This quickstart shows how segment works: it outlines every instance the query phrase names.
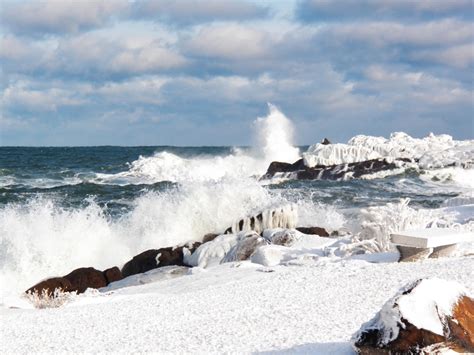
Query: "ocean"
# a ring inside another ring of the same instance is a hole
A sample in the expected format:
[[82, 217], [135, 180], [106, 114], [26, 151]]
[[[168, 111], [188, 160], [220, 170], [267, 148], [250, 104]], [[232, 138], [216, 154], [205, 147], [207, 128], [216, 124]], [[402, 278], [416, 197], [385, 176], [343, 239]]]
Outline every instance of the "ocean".
[[415, 225], [425, 226], [432, 222], [473, 227], [473, 170], [468, 164], [472, 159], [472, 142], [464, 143], [463, 163], [429, 168], [412, 165], [386, 173], [357, 179], [329, 180], [297, 180], [282, 177], [268, 180], [260, 180], [271, 162], [277, 160], [293, 163], [308, 150], [308, 146], [296, 147], [291, 144], [291, 122], [278, 112], [256, 122], [256, 144], [251, 147], [182, 147], [160, 146], [129, 147], [111, 146], [89, 147], [0, 147], [0, 277], [2, 296], [19, 292], [45, 277], [65, 274], [76, 267], [91, 266], [102, 269], [116, 265], [120, 266], [132, 256], [147, 249], [175, 245], [191, 240], [201, 240], [206, 233], [220, 233], [240, 219], [263, 210], [290, 204], [298, 208], [298, 226], [319, 226], [328, 230], [354, 234], [377, 230], [392, 230]]

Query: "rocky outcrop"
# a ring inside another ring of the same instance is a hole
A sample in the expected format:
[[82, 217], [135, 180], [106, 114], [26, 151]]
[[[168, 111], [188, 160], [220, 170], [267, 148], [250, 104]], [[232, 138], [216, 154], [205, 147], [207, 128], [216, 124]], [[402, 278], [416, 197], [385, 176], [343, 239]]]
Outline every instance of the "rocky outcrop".
[[396, 163], [411, 161], [408, 159], [398, 159], [393, 161], [389, 161], [385, 159], [375, 159], [359, 162], [326, 166], [320, 165], [309, 167], [305, 165], [303, 159], [301, 159], [292, 164], [279, 162], [272, 162], [264, 176], [260, 179], [270, 179], [279, 174], [286, 177], [299, 180], [344, 180], [350, 178], [358, 178], [364, 175], [377, 173], [383, 171], [395, 169], [400, 165]]
[[202, 244], [198, 242], [193, 242], [184, 245], [173, 247], [168, 247], [157, 249], [151, 249], [139, 254], [134, 257], [124, 265], [121, 272], [124, 277], [141, 273], [151, 270], [158, 267], [170, 266], [174, 265], [179, 266], [185, 266], [183, 258], [183, 249], [186, 249], [190, 254]]
[[297, 227], [296, 230], [304, 234], [313, 235], [317, 235], [323, 237], [328, 237], [330, 236], [328, 232], [323, 228], [319, 227]]
[[107, 284], [123, 279], [123, 276], [119, 268], [115, 266], [115, 267], [110, 268], [103, 271], [105, 277], [107, 281]]
[[87, 267], [85, 268], [79, 268], [62, 277], [51, 278], [43, 281], [35, 285], [26, 291], [26, 293], [36, 293], [42, 296], [54, 296], [56, 290], [64, 292], [76, 292], [79, 294], [84, 292], [88, 288], [99, 288], [107, 286], [108, 283], [104, 272], [95, 269], [91, 267]]
[[34, 293], [39, 294], [37, 295], [52, 297], [56, 291], [63, 292], [67, 292], [72, 291], [72, 286], [71, 282], [63, 277], [55, 277], [42, 281], [25, 291], [27, 294]]
[[451, 349], [462, 352], [474, 352], [474, 300], [467, 295], [463, 287], [455, 282], [436, 279], [421, 279], [401, 290], [397, 295], [386, 303], [373, 319], [363, 325], [353, 338], [355, 348], [358, 353], [366, 355], [379, 354], [413, 354], [430, 353], [435, 349]]
[[202, 242], [203, 244], [209, 242], [213, 240], [218, 236], [220, 235], [218, 234], [213, 233], [209, 233], [205, 235], [204, 236]]
[[97, 270], [91, 267], [87, 267], [85, 268], [80, 268], [76, 269], [64, 277], [66, 279], [71, 283], [71, 287], [70, 291], [75, 291], [78, 293], [83, 293], [88, 288], [94, 288], [96, 289], [107, 286], [107, 281], [105, 276], [102, 271]]

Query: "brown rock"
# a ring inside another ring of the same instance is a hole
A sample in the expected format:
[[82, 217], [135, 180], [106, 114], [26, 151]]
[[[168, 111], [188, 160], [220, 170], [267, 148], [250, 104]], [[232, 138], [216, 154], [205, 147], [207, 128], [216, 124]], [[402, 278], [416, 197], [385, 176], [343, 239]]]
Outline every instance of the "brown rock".
[[25, 291], [27, 293], [36, 293], [39, 295], [43, 295], [45, 294], [50, 297], [54, 295], [55, 290], [66, 292], [71, 291], [72, 287], [71, 282], [63, 277], [55, 277], [57, 278], [52, 278], [42, 281]]
[[103, 271], [103, 273], [106, 279], [107, 283], [107, 285], [111, 283], [112, 282], [118, 281], [122, 279], [123, 279], [122, 273], [121, 272], [119, 268], [115, 266], [115, 267], [110, 268]]
[[[445, 315], [439, 312], [438, 304], [433, 299], [411, 298], [410, 302], [416, 301], [419, 309], [427, 309], [438, 317], [443, 330], [443, 334], [436, 334], [429, 330], [418, 328], [404, 317], [399, 305], [404, 297], [414, 297], [410, 295], [415, 288], [420, 287], [430, 290], [436, 295], [436, 287], [453, 287], [449, 283], [440, 285], [439, 282], [434, 283], [429, 279], [419, 280], [401, 291], [384, 305], [381, 311], [370, 321], [364, 324], [353, 338], [355, 347], [359, 354], [369, 355], [382, 354], [421, 354], [436, 353], [437, 349], [451, 349], [458, 352], [474, 352], [474, 300], [462, 294], [457, 302], [453, 307], [450, 315]], [[393, 329], [395, 324], [398, 329]], [[393, 323], [398, 319], [398, 323]]]
[[315, 235], [317, 235], [323, 237], [328, 237], [330, 236], [328, 232], [323, 228], [319, 227], [298, 227], [295, 229], [304, 234]]
[[203, 239], [202, 243], [206, 243], [211, 241], [215, 239], [215, 238], [220, 235], [218, 234], [212, 233], [210, 233], [206, 234], [203, 238]]
[[157, 267], [157, 263], [156, 258], [160, 250], [154, 249], [150, 249], [139, 254], [135, 256], [129, 261], [124, 265], [121, 271], [124, 278], [128, 276], [145, 272], [153, 269]]
[[168, 247], [157, 249], [150, 249], [134, 257], [123, 266], [122, 271], [123, 278], [132, 275], [142, 273], [159, 267], [170, 266], [174, 265], [179, 266], [185, 266], [183, 259], [183, 248], [188, 249], [190, 253], [194, 252], [201, 243], [197, 242], [191, 242], [184, 245], [173, 247]]
[[466, 296], [463, 296], [453, 308], [452, 317], [447, 317], [447, 327], [449, 331], [447, 335], [450, 340], [466, 350], [474, 353], [474, 299]]
[[107, 286], [107, 282], [106, 278], [102, 272], [91, 267], [85, 268], [79, 268], [73, 271], [64, 277], [66, 279], [71, 283], [71, 291], [77, 291], [77, 293], [83, 293], [88, 288], [94, 288], [96, 289]]

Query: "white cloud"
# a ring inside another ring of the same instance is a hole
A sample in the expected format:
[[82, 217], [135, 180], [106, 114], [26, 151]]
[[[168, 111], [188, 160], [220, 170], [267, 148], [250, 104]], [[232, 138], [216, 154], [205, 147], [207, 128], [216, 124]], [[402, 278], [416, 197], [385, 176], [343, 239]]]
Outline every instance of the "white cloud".
[[360, 22], [328, 26], [328, 33], [333, 35], [342, 40], [352, 39], [370, 42], [376, 45], [385, 46], [396, 44], [401, 44], [421, 46], [444, 45], [471, 41], [473, 37], [472, 27], [472, 23], [468, 22], [451, 19], [444, 19], [442, 20], [412, 24], [405, 24], [397, 22]]
[[111, 17], [127, 9], [129, 3], [125, 0], [120, 0], [108, 1], [104, 0], [86, 1], [64, 0], [43, 0], [41, 1], [30, 1], [19, 3], [10, 3], [4, 6], [1, 17], [3, 24], [18, 33], [36, 35], [47, 34], [76, 33], [80, 31], [102, 26], [108, 22]]
[[253, 28], [237, 24], [231, 23], [229, 24], [223, 24], [211, 25], [203, 27], [185, 44], [185, 48], [192, 53], [207, 57], [215, 57], [232, 60], [250, 59], [261, 58], [268, 54], [271, 46], [272, 38], [270, 34], [260, 29]]
[[443, 64], [449, 66], [453, 66], [462, 69], [468, 68], [474, 64], [474, 44], [470, 43], [465, 44], [457, 45], [445, 48], [418, 51], [412, 54], [411, 58], [418, 60], [431, 61], [431, 62]]
[[28, 110], [33, 112], [38, 111], [56, 111], [59, 107], [66, 106], [75, 106], [84, 104], [84, 100], [76, 98], [74, 96], [71, 92], [56, 88], [36, 90], [28, 87], [23, 83], [20, 82], [15, 85], [7, 87], [3, 92], [0, 101], [3, 107], [18, 108], [22, 110]]

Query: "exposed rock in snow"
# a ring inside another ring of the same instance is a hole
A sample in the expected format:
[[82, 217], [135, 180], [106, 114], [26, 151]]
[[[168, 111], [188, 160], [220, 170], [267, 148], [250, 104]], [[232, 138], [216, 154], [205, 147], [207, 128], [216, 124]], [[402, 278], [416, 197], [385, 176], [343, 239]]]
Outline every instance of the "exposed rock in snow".
[[72, 290], [72, 286], [71, 282], [63, 277], [53, 277], [55, 278], [50, 278], [42, 281], [33, 286], [24, 292], [29, 293], [36, 294], [43, 296], [51, 297], [57, 292], [67, 292]]
[[123, 266], [122, 271], [123, 277], [127, 277], [131, 275], [142, 273], [153, 269], [159, 267], [175, 265], [182, 266], [185, 264], [183, 260], [184, 256], [194, 251], [201, 243], [197, 242], [190, 242], [183, 245], [173, 247], [169, 247], [157, 249], [151, 249], [143, 252], [135, 256]]
[[326, 229], [319, 227], [297, 227], [296, 230], [300, 232], [305, 234], [316, 235], [323, 237], [329, 237], [329, 233], [326, 230]]
[[107, 284], [110, 284], [112, 282], [118, 281], [124, 278], [119, 268], [115, 266], [115, 267], [110, 268], [103, 271], [105, 277], [107, 281]]
[[474, 336], [472, 322], [474, 307], [474, 300], [468, 297], [465, 288], [456, 282], [433, 278], [431, 279], [421, 279], [400, 290], [395, 297], [389, 300], [375, 316], [372, 320], [362, 325], [361, 329], [353, 336], [353, 341], [358, 352], [362, 354], [403, 353], [420, 353], [420, 349], [439, 343], [443, 343], [447, 346], [454, 342], [456, 348], [462, 348], [467, 351], [474, 351]]

